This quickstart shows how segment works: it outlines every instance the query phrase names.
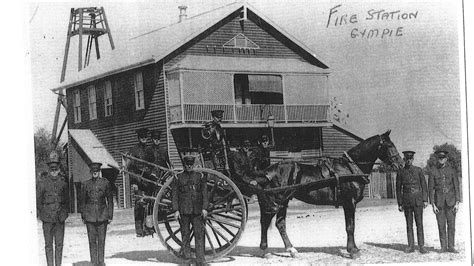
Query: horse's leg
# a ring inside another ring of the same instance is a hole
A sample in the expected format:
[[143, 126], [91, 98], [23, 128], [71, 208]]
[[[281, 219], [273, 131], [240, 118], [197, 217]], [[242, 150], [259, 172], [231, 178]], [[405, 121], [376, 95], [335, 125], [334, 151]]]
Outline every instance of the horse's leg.
[[285, 208], [280, 208], [276, 216], [276, 219], [275, 224], [277, 228], [278, 229], [284, 243], [286, 251], [289, 251], [292, 257], [296, 257], [296, 256], [299, 252], [295, 249], [290, 241], [286, 231], [286, 221], [287, 207], [283, 207]]
[[261, 244], [260, 242], [261, 255], [262, 257], [266, 257], [270, 255], [269, 254], [267, 250], [268, 246], [267, 239], [267, 233], [272, 219], [275, 214], [276, 213], [265, 213], [262, 209], [264, 208], [260, 207], [260, 214], [261, 234]]
[[346, 226], [347, 240], [347, 250], [351, 256], [352, 257], [354, 257], [359, 251], [355, 243], [354, 237], [355, 225], [355, 215], [356, 205], [354, 199], [345, 199], [343, 205]]

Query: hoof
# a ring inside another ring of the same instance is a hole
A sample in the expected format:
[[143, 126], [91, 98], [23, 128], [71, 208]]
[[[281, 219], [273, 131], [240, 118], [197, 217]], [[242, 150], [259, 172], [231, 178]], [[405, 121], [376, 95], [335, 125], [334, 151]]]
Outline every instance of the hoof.
[[260, 257], [267, 259], [271, 258], [272, 254], [270, 252], [269, 253], [267, 249], [262, 249], [260, 250], [261, 254], [260, 252]]
[[287, 251], [288, 253], [289, 251], [292, 258], [296, 258], [298, 254], [298, 251], [293, 247], [290, 248], [288, 248]]
[[356, 248], [352, 249], [349, 253], [351, 259], [356, 259], [360, 257], [360, 250]]

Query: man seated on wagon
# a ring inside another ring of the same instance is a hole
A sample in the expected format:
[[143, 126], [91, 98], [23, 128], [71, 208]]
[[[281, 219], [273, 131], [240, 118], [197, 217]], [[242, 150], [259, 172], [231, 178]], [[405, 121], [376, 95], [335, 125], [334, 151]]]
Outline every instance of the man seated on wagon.
[[254, 149], [251, 154], [252, 165], [256, 171], [262, 171], [266, 169], [270, 164], [270, 152], [269, 147], [270, 141], [267, 135], [262, 135], [260, 139], [258, 140], [258, 144]]
[[[271, 180], [271, 178], [266, 176], [266, 174], [264, 171], [256, 170], [253, 166], [251, 158], [251, 142], [246, 138], [242, 143], [240, 148], [237, 152], [233, 152], [231, 156], [231, 173], [233, 178], [237, 178], [249, 185], [260, 188], [264, 188]], [[248, 194], [248, 192], [246, 193], [244, 190], [244, 193]]]

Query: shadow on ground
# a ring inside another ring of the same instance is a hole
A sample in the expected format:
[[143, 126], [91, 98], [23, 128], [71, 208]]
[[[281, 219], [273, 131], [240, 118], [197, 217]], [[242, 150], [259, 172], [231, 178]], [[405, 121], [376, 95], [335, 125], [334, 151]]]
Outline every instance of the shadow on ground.
[[[396, 250], [397, 251], [405, 251], [405, 250], [408, 246], [407, 244], [393, 243], [387, 244], [389, 243], [380, 243], [366, 242], [363, 244], [365, 244], [380, 248]], [[439, 252], [433, 247], [426, 247], [425, 245], [425, 249], [430, 252]], [[418, 247], [415, 248], [418, 249]]]
[[[166, 263], [175, 263], [177, 264], [184, 263], [167, 251], [163, 250], [159, 251], [153, 250], [148, 250], [144, 251], [129, 251], [116, 253], [108, 258], [118, 258], [133, 261], [152, 261]], [[221, 263], [230, 262], [236, 260], [232, 257], [260, 257], [261, 255], [259, 247], [236, 246], [227, 256], [213, 261]], [[339, 256], [345, 258], [349, 258], [349, 254], [345, 251], [345, 247], [341, 246], [335, 247], [297, 247], [299, 253], [325, 253], [331, 255]], [[291, 257], [290, 253], [284, 248], [269, 248], [268, 250], [273, 256], [284, 257]], [[78, 266], [89, 265], [82, 262], [72, 265]]]
[[82, 261], [78, 262], [72, 263], [73, 266], [89, 266], [94, 265], [88, 261]]
[[135, 233], [135, 229], [133, 228], [134, 229], [117, 230], [111, 230], [107, 232], [108, 237], [109, 236], [114, 235], [120, 236], [118, 235], [132, 235], [132, 237]]
[[180, 264], [181, 260], [173, 256], [169, 251], [165, 250], [144, 250], [140, 251], [132, 251], [122, 252], [116, 253], [108, 258], [117, 258], [124, 259], [132, 261], [150, 261], [166, 263], [173, 263]]
[[[340, 246], [334, 247], [297, 247], [297, 249], [300, 254], [305, 253], [325, 253], [330, 255], [339, 256], [345, 258], [350, 258], [349, 254], [346, 251], [346, 247]], [[261, 251], [259, 247], [255, 247], [237, 246], [226, 256], [255, 257], [261, 257]], [[273, 256], [286, 257], [291, 257], [290, 253], [284, 248], [268, 248], [268, 252], [272, 253]]]

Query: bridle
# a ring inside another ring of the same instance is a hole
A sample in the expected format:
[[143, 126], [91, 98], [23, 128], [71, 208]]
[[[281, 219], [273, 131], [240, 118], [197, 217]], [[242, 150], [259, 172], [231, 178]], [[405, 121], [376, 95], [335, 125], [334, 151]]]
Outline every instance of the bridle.
[[[397, 155], [398, 157], [398, 152], [392, 147], [388, 147], [388, 145], [385, 145], [387, 148], [388, 155], [386, 155], [389, 162], [392, 167], [395, 163]], [[385, 141], [381, 135], [378, 135], [379, 139], [379, 145], [377, 150], [380, 154], [381, 147], [382, 148], [386, 142]]]

